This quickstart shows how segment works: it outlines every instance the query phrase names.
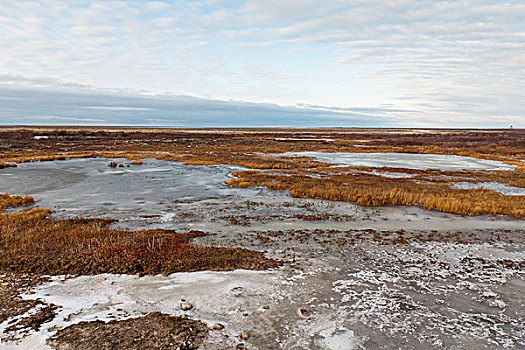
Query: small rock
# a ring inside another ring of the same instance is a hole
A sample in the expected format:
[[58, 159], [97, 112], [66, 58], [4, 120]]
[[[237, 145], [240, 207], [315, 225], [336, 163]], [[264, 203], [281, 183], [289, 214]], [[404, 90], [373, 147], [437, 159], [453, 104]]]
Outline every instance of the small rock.
[[243, 340], [247, 340], [249, 339], [249, 335], [248, 332], [243, 332], [240, 334], [240, 338]]
[[501, 301], [503, 300], [496, 299], [496, 300], [491, 301], [490, 305], [493, 306], [497, 307], [501, 309], [504, 309], [506, 306], [505, 302]]
[[297, 309], [297, 314], [302, 317], [309, 317], [312, 313], [312, 312], [309, 308], [303, 307], [301, 307]]
[[218, 323], [213, 325], [213, 329], [218, 330], [222, 330], [224, 327], [222, 324]]
[[479, 286], [471, 282], [465, 282], [465, 284], [464, 284], [467, 289], [474, 291], [480, 291], [480, 290]]
[[489, 298], [496, 298], [497, 296], [498, 295], [490, 290], [487, 290], [482, 293], [482, 297]]
[[234, 297], [238, 297], [242, 294], [244, 293], [245, 289], [243, 287], [239, 286], [237, 287], [232, 288], [231, 292]]
[[184, 300], [181, 300], [180, 305], [181, 309], [184, 311], [191, 310], [193, 307], [194, 306], [190, 303]]

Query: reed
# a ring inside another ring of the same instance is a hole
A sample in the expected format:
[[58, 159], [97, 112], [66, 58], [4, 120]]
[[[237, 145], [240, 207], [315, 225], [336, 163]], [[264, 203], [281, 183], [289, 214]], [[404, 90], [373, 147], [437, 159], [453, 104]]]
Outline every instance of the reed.
[[419, 184], [407, 179], [398, 179], [394, 182], [387, 178], [370, 174], [348, 175], [338, 174], [322, 178], [312, 178], [305, 175], [282, 176], [253, 171], [239, 171], [231, 174], [237, 178], [226, 181], [227, 186], [242, 187], [263, 186], [275, 189], [288, 189], [291, 196], [298, 197], [320, 198], [339, 201], [348, 201], [365, 206], [402, 205], [416, 205], [427, 209], [465, 215], [477, 215], [481, 214], [502, 215], [519, 218], [525, 217], [525, 196], [503, 196], [494, 191], [482, 189], [459, 190], [442, 183], [427, 183]]

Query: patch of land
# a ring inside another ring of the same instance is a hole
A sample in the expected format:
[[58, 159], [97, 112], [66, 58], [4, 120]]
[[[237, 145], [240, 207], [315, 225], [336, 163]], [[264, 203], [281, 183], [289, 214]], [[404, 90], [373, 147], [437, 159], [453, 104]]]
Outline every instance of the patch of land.
[[55, 315], [56, 306], [52, 304], [48, 304], [41, 300], [25, 299], [21, 298], [21, 294], [27, 293], [34, 287], [49, 280], [48, 278], [33, 274], [25, 274], [7, 272], [0, 274], [0, 324], [9, 321], [1, 337], [2, 341], [15, 338], [21, 334], [25, 334], [30, 331], [38, 331], [41, 325], [53, 319]]
[[[181, 130], [30, 127], [0, 129], [0, 191], [13, 193], [0, 195], [1, 346], [8, 349], [72, 348], [289, 349], [504, 349], [525, 347], [525, 234], [523, 223], [525, 215], [525, 135], [523, 130], [237, 129]], [[412, 163], [406, 153], [419, 155]], [[435, 162], [450, 162], [447, 169]], [[369, 163], [355, 165], [354, 158]]]
[[[100, 321], [82, 322], [58, 331], [55, 336], [47, 340], [48, 344], [59, 350], [71, 350], [81, 348], [86, 350], [115, 349], [129, 350], [134, 349], [171, 349], [190, 350], [199, 348], [208, 330], [204, 323], [186, 318], [158, 313], [151, 313], [145, 316], [118, 321], [114, 320], [107, 322]], [[118, 342], [108, 343], [108, 339], [118, 339]]]

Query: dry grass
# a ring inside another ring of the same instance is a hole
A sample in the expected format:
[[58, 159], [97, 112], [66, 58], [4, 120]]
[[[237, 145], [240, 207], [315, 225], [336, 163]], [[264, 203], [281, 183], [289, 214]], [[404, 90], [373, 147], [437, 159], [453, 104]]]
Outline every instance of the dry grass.
[[62, 350], [78, 349], [89, 350], [111, 349], [116, 350], [147, 349], [169, 349], [192, 350], [200, 348], [208, 330], [207, 326], [203, 322], [182, 317], [155, 312], [144, 316], [106, 322], [98, 320], [92, 321], [84, 321], [59, 330], [54, 336], [47, 340], [47, 343], [55, 349]]
[[314, 178], [301, 174], [289, 176], [281, 175], [274, 175], [256, 171], [239, 171], [231, 174], [238, 178], [227, 180], [226, 184], [236, 187], [264, 186], [274, 189], [287, 189], [292, 196], [299, 197], [321, 198], [331, 200], [350, 201], [360, 205], [369, 206], [396, 205], [416, 205], [427, 209], [466, 215], [484, 214], [503, 215], [519, 218], [525, 217], [525, 203], [524, 196], [503, 196], [494, 191], [479, 189], [463, 190], [453, 189], [443, 183], [425, 183], [419, 184], [409, 179], [392, 179], [369, 174], [336, 174], [321, 178]]
[[32, 197], [28, 196], [11, 196], [8, 194], [0, 194], [0, 211], [2, 212], [7, 208], [21, 207], [19, 206], [25, 207], [33, 204], [34, 203], [34, 199]]
[[18, 166], [14, 163], [8, 163], [1, 161], [0, 162], [0, 169], [2, 169], [12, 167], [16, 167]]
[[[8, 214], [0, 213], [0, 270], [18, 272], [48, 274], [95, 274], [99, 273], [152, 274], [166, 274], [183, 271], [250, 269], [264, 269], [277, 266], [277, 262], [268, 259], [261, 253], [238, 248], [196, 247], [190, 245], [189, 240], [207, 233], [195, 231], [179, 234], [169, 230], [123, 231], [111, 229], [106, 226], [113, 221], [109, 219], [91, 219], [79, 218], [64, 220], [54, 220], [49, 218], [49, 209], [30, 208]], [[31, 197], [13, 197], [1, 194], [0, 204], [2, 208], [32, 204]]]

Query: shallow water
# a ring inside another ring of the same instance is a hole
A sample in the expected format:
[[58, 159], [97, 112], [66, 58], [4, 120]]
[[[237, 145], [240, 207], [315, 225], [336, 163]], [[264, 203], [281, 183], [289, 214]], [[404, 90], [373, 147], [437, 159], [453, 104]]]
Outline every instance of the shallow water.
[[[222, 233], [269, 230], [310, 229], [330, 229], [345, 230], [353, 228], [372, 228], [382, 230], [424, 230], [430, 227], [445, 230], [477, 228], [521, 227], [522, 221], [501, 218], [497, 220], [481, 217], [465, 217], [458, 215], [433, 212], [415, 207], [387, 207], [377, 208], [361, 207], [349, 202], [335, 202], [327, 200], [291, 197], [287, 191], [269, 190], [265, 188], [230, 188], [224, 184], [230, 172], [241, 168], [235, 166], [223, 165], [213, 167], [184, 165], [180, 162], [173, 162], [150, 159], [144, 160], [144, 164], [121, 168], [108, 168], [109, 159], [89, 158], [47, 162], [24, 163], [15, 168], [0, 169], [0, 191], [18, 195], [30, 194], [34, 197], [38, 206], [53, 209], [55, 217], [111, 217], [119, 220], [113, 227], [135, 229], [160, 227], [161, 228], [186, 230], [193, 229]], [[314, 221], [300, 220], [297, 215], [328, 215], [333, 219]], [[126, 159], [113, 159], [114, 161], [126, 163]]]
[[281, 154], [287, 156], [305, 156], [312, 157], [321, 162], [334, 163], [340, 166], [388, 167], [418, 169], [460, 170], [512, 170], [514, 166], [495, 161], [483, 160], [468, 157], [464, 157], [453, 155], [429, 154], [416, 154], [391, 152], [385, 153], [352, 153], [340, 152], [336, 153], [314, 152], [306, 151], [308, 152], [289, 152]]
[[[28, 194], [33, 195], [41, 207], [50, 207], [64, 211], [72, 215], [104, 216], [109, 215], [146, 215], [157, 214], [170, 208], [173, 203], [183, 203], [230, 197], [239, 190], [229, 188], [223, 184], [229, 172], [240, 168], [231, 166], [208, 167], [200, 166], [185, 166], [178, 162], [169, 162], [150, 159], [146, 161], [147, 165], [134, 165], [122, 168], [111, 168], [107, 166], [110, 160], [104, 159], [74, 159], [64, 161], [25, 163], [16, 168], [11, 168], [1, 172], [0, 183], [0, 192], [8, 192], [14, 194]], [[117, 162], [127, 163], [126, 159], [112, 159]]]

